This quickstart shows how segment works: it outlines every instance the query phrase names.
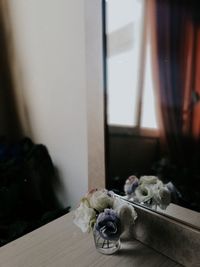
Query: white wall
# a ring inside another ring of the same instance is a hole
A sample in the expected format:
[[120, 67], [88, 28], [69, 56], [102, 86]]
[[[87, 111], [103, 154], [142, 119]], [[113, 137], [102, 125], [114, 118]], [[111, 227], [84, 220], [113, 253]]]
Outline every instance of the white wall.
[[85, 19], [84, 0], [9, 0], [10, 4], [10, 11], [13, 28], [18, 67], [18, 87], [21, 104], [21, 114], [24, 121], [24, 125], [27, 134], [31, 136], [36, 143], [42, 143], [47, 146], [53, 161], [60, 171], [63, 187], [59, 194], [60, 201], [65, 205], [76, 206], [81, 196], [87, 191], [88, 185], [88, 163], [87, 130], [86, 82], [85, 49]]

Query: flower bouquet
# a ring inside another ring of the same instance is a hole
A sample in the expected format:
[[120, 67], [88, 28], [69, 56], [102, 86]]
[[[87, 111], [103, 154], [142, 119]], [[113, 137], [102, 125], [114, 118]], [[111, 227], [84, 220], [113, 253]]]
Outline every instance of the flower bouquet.
[[96, 247], [98, 251], [104, 254], [112, 254], [120, 249], [120, 238], [122, 234], [126, 231], [128, 227], [133, 224], [137, 217], [137, 215], [132, 205], [131, 205], [116, 197], [114, 193], [104, 189], [99, 190], [95, 189], [87, 193], [81, 200], [79, 207], [75, 210], [74, 215], [74, 222], [77, 226], [81, 228], [82, 232], [89, 232], [93, 230], [94, 239]]
[[163, 210], [167, 208], [171, 201], [171, 193], [167, 186], [157, 177], [155, 176], [141, 176], [139, 180], [136, 176], [130, 176], [126, 181], [124, 186], [124, 190], [127, 197], [127, 199], [131, 200], [138, 203], [157, 209], [157, 205], [158, 206]]

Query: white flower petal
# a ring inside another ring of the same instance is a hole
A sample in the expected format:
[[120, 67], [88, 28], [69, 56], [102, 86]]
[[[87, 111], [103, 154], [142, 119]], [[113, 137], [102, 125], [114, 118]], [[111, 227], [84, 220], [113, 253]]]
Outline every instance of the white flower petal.
[[164, 186], [155, 192], [153, 199], [154, 197], [154, 203], [155, 201], [157, 205], [158, 204], [161, 209], [166, 209], [169, 204], [170, 204], [171, 200], [171, 194], [167, 187], [165, 186]]
[[76, 225], [83, 231], [81, 232], [89, 232], [91, 229], [91, 221], [95, 219], [96, 215], [95, 211], [91, 208], [89, 208], [87, 204], [83, 201], [84, 202], [81, 202], [80, 206], [75, 210], [74, 215], [74, 220], [73, 220]]
[[108, 195], [108, 191], [106, 190], [98, 190], [94, 192], [89, 199], [90, 206], [94, 209], [100, 212], [104, 211], [104, 209], [112, 207], [113, 203], [113, 198]]
[[122, 217], [125, 215], [125, 212], [129, 218], [127, 219], [135, 221], [137, 218], [137, 214], [134, 208], [131, 204], [126, 203], [122, 200], [118, 199], [120, 198], [115, 198], [113, 204], [113, 208], [118, 214], [121, 220], [122, 221], [126, 220]]
[[115, 198], [114, 201], [113, 205], [113, 209], [118, 213], [121, 223], [122, 233], [124, 233], [130, 230], [130, 227], [133, 226], [134, 222], [137, 218], [137, 214], [134, 208], [131, 204], [126, 203], [122, 200], [118, 199], [120, 198]]
[[147, 184], [156, 184], [158, 181], [159, 180], [158, 177], [154, 176], [141, 176], [139, 180], [140, 184], [144, 184], [142, 185]]
[[134, 200], [140, 203], [144, 203], [151, 199], [153, 196], [153, 191], [151, 186], [144, 185], [140, 185], [135, 191], [135, 195]]

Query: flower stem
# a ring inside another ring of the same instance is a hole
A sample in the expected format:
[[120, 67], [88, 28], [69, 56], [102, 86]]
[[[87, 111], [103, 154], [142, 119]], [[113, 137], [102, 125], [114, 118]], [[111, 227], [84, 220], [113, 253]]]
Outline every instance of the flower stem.
[[109, 240], [107, 240], [107, 248], [109, 248]]

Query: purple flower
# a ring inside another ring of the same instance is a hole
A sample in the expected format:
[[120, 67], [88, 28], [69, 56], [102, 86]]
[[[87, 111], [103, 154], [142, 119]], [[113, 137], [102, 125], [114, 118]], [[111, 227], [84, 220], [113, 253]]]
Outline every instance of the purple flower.
[[108, 240], [116, 240], [120, 237], [121, 231], [121, 227], [120, 220], [118, 215], [114, 210], [110, 209], [105, 209], [104, 212], [100, 213], [97, 219], [95, 226], [95, 228], [99, 233], [102, 238]]
[[129, 177], [126, 181], [124, 186], [124, 190], [127, 195], [130, 195], [135, 192], [136, 188], [138, 187], [139, 181], [137, 177], [133, 175]]

